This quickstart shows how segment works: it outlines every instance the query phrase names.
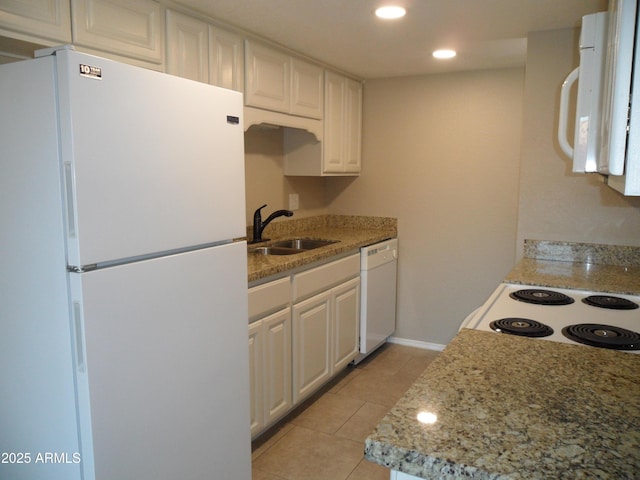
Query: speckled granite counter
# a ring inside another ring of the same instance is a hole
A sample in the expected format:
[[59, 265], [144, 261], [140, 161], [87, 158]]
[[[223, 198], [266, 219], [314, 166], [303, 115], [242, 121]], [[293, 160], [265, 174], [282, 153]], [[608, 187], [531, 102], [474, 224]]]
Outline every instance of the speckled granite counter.
[[600, 245], [560, 242], [525, 240], [524, 257], [506, 277], [505, 282], [521, 284], [625, 294], [640, 295], [640, 247]]
[[[394, 470], [427, 479], [588, 479], [637, 479], [640, 471], [640, 355], [538, 340], [463, 329], [381, 422], [365, 443], [365, 458]], [[437, 422], [423, 425], [415, 419], [421, 411], [437, 414]]]
[[[248, 281], [251, 282], [276, 275], [309, 264], [343, 254], [357, 251], [360, 247], [388, 239], [397, 237], [397, 222], [396, 218], [334, 215], [323, 215], [314, 217], [274, 222], [269, 225], [263, 235], [271, 240], [248, 247], [265, 246], [275, 241], [294, 237], [336, 240], [334, 244], [297, 254], [289, 255], [270, 255], [248, 254]], [[248, 238], [251, 238], [251, 229], [248, 228]]]
[[634, 295], [640, 295], [640, 267], [630, 267], [615, 265], [603, 265], [532, 259], [522, 259], [504, 280], [508, 283], [574, 289]]
[[[463, 478], [501, 480], [550, 479], [640, 479], [640, 355], [610, 350], [463, 329], [382, 421], [365, 442], [365, 455], [368, 460], [420, 478], [444, 480]], [[615, 293], [640, 294], [640, 247], [616, 246], [525, 240], [524, 258], [508, 275], [504, 282]], [[438, 416], [434, 424], [422, 424], [416, 420], [419, 412], [430, 412]]]

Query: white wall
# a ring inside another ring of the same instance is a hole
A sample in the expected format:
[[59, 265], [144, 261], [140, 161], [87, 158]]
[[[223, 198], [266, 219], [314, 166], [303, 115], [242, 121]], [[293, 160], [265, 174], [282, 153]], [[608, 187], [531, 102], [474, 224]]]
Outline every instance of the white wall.
[[482, 303], [513, 266], [515, 246], [524, 71], [518, 68], [368, 81], [365, 85], [363, 115], [363, 171], [357, 179], [334, 179], [326, 184], [331, 213], [390, 216], [398, 218], [400, 243], [398, 320], [396, 336], [444, 345], [454, 336], [461, 321], [477, 306]]
[[517, 248], [521, 250], [524, 239], [539, 239], [640, 246], [640, 198], [623, 196], [603, 184], [597, 174], [572, 174], [571, 162], [560, 150], [555, 136], [560, 92], [560, 86], [566, 76], [577, 64], [577, 30], [565, 29], [531, 33], [528, 39], [521, 172], [519, 206], [518, 239]]

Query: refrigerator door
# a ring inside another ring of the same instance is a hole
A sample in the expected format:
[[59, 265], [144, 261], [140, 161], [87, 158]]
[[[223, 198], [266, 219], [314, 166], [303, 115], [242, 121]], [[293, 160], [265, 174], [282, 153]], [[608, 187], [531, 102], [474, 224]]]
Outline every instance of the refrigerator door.
[[33, 62], [17, 62], [0, 66], [0, 361], [0, 479], [23, 480], [75, 480], [80, 478], [80, 466], [75, 456], [79, 451], [76, 417], [72, 348], [69, 336], [70, 331], [63, 219], [60, 204], [60, 183], [57, 153], [56, 105], [53, 84], [54, 71], [52, 62], [41, 59]]
[[75, 314], [76, 356], [83, 462], [85, 478], [93, 478], [91, 467], [95, 463], [95, 478], [99, 480], [155, 479], [159, 480], [250, 479], [249, 384], [247, 335], [246, 242], [239, 242], [78, 274], [70, 274], [72, 286], [72, 308]]
[[62, 165], [64, 173], [69, 265], [81, 266], [163, 252], [245, 236], [244, 160], [243, 153], [242, 98], [240, 93], [67, 50], [56, 52], [58, 83]]

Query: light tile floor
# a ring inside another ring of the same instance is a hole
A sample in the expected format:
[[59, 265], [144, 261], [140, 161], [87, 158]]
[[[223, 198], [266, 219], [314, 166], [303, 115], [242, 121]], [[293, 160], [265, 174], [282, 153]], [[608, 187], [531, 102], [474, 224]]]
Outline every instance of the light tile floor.
[[389, 480], [389, 470], [363, 459], [364, 441], [383, 417], [436, 356], [438, 352], [386, 343], [380, 350], [356, 367], [349, 367], [341, 377], [254, 442], [252, 458], [253, 462], [253, 480]]

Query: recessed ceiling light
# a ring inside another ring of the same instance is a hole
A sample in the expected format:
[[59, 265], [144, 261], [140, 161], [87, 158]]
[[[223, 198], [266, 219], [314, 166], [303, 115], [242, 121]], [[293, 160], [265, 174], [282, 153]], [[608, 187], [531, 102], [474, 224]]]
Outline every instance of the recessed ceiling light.
[[454, 50], [446, 49], [440, 49], [442, 50], [437, 50], [432, 53], [433, 57], [440, 59], [448, 59], [452, 58], [456, 56], [456, 52]]
[[402, 7], [398, 6], [384, 6], [376, 9], [375, 13], [379, 18], [388, 19], [394, 19], [403, 17], [406, 13], [406, 10]]

